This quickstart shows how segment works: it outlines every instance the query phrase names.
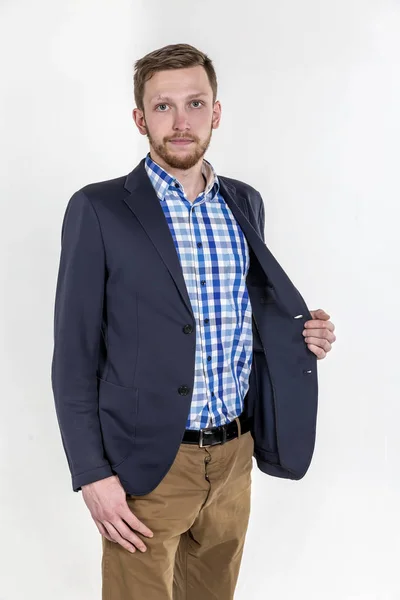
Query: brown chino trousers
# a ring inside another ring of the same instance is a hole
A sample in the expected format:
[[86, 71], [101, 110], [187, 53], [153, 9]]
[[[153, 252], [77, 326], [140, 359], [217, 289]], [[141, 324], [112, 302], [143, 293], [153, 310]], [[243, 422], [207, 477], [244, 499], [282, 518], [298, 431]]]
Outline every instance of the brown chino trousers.
[[254, 444], [251, 433], [247, 432], [222, 444], [202, 448], [197, 445], [182, 444], [170, 469], [158, 486], [149, 494], [141, 496], [127, 495], [127, 503], [135, 515], [153, 531], [155, 537], [149, 538], [139, 535], [148, 549], [143, 553], [138, 550], [132, 554], [121, 546], [102, 537], [103, 550], [102, 561], [102, 600], [232, 600], [238, 576], [250, 511], [251, 475]]

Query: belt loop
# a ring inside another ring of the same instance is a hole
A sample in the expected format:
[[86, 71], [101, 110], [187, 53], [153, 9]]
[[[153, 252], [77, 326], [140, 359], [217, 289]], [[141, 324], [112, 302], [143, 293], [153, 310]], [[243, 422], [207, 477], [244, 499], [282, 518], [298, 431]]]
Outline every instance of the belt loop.
[[237, 423], [238, 431], [238, 438], [242, 437], [241, 436], [241, 423], [239, 417], [236, 417], [235, 419]]

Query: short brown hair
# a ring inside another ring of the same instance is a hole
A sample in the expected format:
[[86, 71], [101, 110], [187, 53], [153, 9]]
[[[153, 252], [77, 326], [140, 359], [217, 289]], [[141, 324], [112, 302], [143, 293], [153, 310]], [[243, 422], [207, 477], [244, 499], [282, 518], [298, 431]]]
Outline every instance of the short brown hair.
[[163, 70], [185, 68], [201, 65], [205, 68], [213, 93], [213, 103], [215, 102], [217, 94], [217, 77], [211, 59], [204, 53], [189, 44], [175, 44], [165, 46], [150, 53], [135, 62], [134, 85], [134, 97], [138, 109], [144, 110], [143, 100], [145, 83], [157, 72]]

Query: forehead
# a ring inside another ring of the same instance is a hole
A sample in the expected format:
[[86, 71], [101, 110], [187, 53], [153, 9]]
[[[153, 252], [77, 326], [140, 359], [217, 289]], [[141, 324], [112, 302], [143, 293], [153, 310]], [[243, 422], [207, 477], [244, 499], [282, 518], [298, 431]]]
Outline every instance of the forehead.
[[157, 72], [145, 83], [144, 97], [147, 102], [152, 102], [157, 100], [178, 99], [202, 95], [207, 96], [212, 96], [212, 90], [205, 69], [201, 66], [187, 68], [166, 70]]

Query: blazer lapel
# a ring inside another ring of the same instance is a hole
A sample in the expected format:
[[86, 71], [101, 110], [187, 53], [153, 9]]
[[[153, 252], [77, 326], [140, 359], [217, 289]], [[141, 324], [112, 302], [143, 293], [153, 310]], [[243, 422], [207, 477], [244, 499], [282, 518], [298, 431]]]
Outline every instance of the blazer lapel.
[[131, 194], [125, 198], [124, 201], [137, 218], [151, 240], [170, 273], [184, 302], [193, 318], [194, 317], [191, 304], [178, 255], [164, 213], [157, 195], [146, 172], [144, 165], [145, 159], [142, 159], [138, 165], [127, 177], [125, 183], [125, 187]]
[[[294, 292], [296, 289], [291, 281], [283, 269], [268, 248], [264, 242], [240, 208], [236, 200], [237, 196], [235, 188], [227, 182], [223, 180], [223, 177], [219, 177], [221, 191], [225, 200], [246, 237], [248, 243], [266, 277], [264, 284], [269, 289], [269, 293], [274, 297], [289, 315], [294, 316], [298, 315], [300, 306], [298, 298]], [[250, 259], [249, 275], [251, 276], [252, 264]], [[263, 281], [258, 281], [258, 285], [263, 285]], [[259, 270], [256, 270], [257, 276], [259, 279]]]

